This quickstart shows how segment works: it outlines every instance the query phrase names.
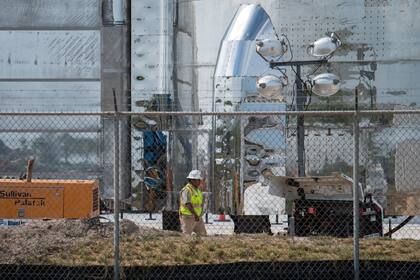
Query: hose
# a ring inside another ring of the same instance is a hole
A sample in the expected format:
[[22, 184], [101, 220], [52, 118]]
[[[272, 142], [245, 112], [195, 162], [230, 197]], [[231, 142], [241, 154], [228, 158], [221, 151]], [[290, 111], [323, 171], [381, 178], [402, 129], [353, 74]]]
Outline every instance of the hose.
[[409, 216], [397, 226], [388, 232], [384, 234], [385, 237], [389, 237], [393, 234], [399, 230], [414, 218], [414, 216]]

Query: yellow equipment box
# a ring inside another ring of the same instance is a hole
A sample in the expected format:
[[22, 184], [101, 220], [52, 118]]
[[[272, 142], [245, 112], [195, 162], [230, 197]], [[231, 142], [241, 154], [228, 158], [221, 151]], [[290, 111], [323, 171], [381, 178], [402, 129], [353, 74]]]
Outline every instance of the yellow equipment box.
[[0, 179], [0, 218], [15, 219], [32, 219], [45, 218], [49, 219], [68, 218], [72, 218], [85, 219], [94, 217], [99, 215], [99, 182], [96, 180], [57, 180], [35, 179], [29, 182], [24, 180], [10, 179]]

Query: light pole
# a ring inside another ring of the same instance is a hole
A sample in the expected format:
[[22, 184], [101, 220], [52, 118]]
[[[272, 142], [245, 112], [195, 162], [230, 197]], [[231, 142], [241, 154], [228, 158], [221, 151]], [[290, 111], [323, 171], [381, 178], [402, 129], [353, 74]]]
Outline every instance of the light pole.
[[353, 240], [354, 278], [355, 280], [359, 280], [360, 271], [359, 262], [359, 250], [360, 252], [359, 243], [360, 226], [359, 211], [359, 178], [358, 174], [359, 170], [359, 127], [358, 104], [358, 91], [356, 87], [355, 91], [354, 106], [355, 115], [354, 113], [353, 136], [354, 147], [353, 154]]
[[[256, 51], [264, 60], [268, 62], [271, 69], [277, 69], [285, 75], [279, 67], [296, 67], [295, 73], [296, 95], [296, 110], [300, 112], [304, 110], [305, 100], [305, 96], [302, 89], [301, 66], [326, 64], [335, 51], [342, 43], [334, 32], [328, 37], [323, 37], [308, 46], [307, 51], [309, 55], [321, 58], [316, 60], [294, 61], [268, 61], [265, 57], [281, 57], [286, 53], [289, 48], [291, 52], [290, 43], [286, 35], [282, 35], [281, 39], [277, 40], [263, 40], [256, 43]], [[338, 91], [339, 80], [334, 74], [324, 73], [315, 77], [310, 84], [311, 90], [316, 94], [322, 96], [330, 96], [334, 94]], [[297, 152], [298, 176], [303, 178], [306, 174], [305, 167], [305, 148], [304, 115], [297, 115]], [[280, 77], [278, 81], [271, 80], [271, 85], [267, 83], [257, 83], [260, 90], [271, 91], [282, 84]]]
[[[301, 76], [301, 67], [308, 65], [317, 65], [326, 64], [336, 49], [341, 45], [340, 41], [333, 32], [330, 37], [324, 37], [311, 44], [307, 49], [308, 54], [320, 58], [316, 60], [294, 61], [289, 41], [283, 33], [281, 40], [264, 40], [257, 42], [256, 52], [269, 64], [270, 68], [280, 71], [284, 77], [276, 77], [272, 75], [264, 76], [257, 81], [257, 87], [260, 93], [271, 93], [278, 90], [278, 95], [281, 95], [281, 90], [284, 85], [283, 80], [288, 80], [284, 70], [279, 67], [289, 66], [295, 73], [296, 95], [296, 110], [300, 112], [304, 111], [306, 101], [302, 86], [305, 86], [305, 91], [309, 87], [312, 92], [320, 96], [330, 96], [338, 92], [340, 80], [334, 74], [326, 73], [318, 75], [311, 80], [303, 82]], [[306, 177], [305, 164], [305, 146], [304, 115], [300, 113], [297, 117], [297, 137], [296, 142], [298, 173], [298, 177]], [[282, 57], [289, 48], [292, 55], [290, 61], [270, 61], [265, 57]], [[294, 218], [292, 214], [289, 220], [290, 235], [294, 235]], [[295, 66], [296, 70], [292, 68]]]
[[[270, 68], [289, 66], [291, 67], [295, 66], [296, 68], [295, 78], [296, 88], [296, 111], [303, 111], [305, 102], [304, 100], [305, 96], [303, 94], [302, 87], [301, 70], [301, 66], [310, 65], [319, 65], [327, 63], [329, 61], [326, 59], [319, 60], [296, 61], [284, 62], [270, 62]], [[297, 120], [297, 154], [298, 172], [298, 176], [303, 178], [306, 174], [305, 169], [305, 146], [304, 139], [305, 135], [304, 128], [304, 115], [298, 115]]]
[[[330, 37], [325, 37], [316, 41], [308, 47], [308, 54], [322, 58], [318, 60], [296, 61], [283, 62], [275, 61], [268, 61], [264, 56], [276, 56], [280, 57], [285, 53], [284, 40], [272, 41], [262, 41], [257, 43], [257, 53], [265, 59], [269, 64], [271, 69], [276, 69], [285, 74], [282, 70], [276, 67], [296, 66], [295, 76], [296, 90], [296, 110], [300, 112], [304, 111], [305, 99], [302, 88], [301, 70], [301, 66], [310, 65], [318, 65], [326, 63], [341, 43], [337, 36], [333, 33]], [[358, 174], [359, 164], [359, 125], [358, 102], [358, 91], [356, 87], [355, 91], [354, 106], [353, 141], [354, 143], [353, 160], [353, 259], [354, 279], [358, 280], [360, 276], [359, 255], [359, 240], [360, 228], [359, 205], [360, 201], [359, 194], [359, 178]], [[333, 95], [338, 91], [340, 82], [334, 74], [328, 73], [324, 73], [313, 78], [309, 85], [312, 92], [320, 96], [327, 97]], [[298, 168], [298, 177], [305, 177], [305, 166], [304, 115], [299, 114], [297, 118], [297, 146]], [[257, 83], [258, 88], [269, 92], [277, 88], [282, 84], [279, 77], [278, 81], [271, 79], [269, 83]], [[294, 229], [294, 226], [290, 225], [289, 228]]]

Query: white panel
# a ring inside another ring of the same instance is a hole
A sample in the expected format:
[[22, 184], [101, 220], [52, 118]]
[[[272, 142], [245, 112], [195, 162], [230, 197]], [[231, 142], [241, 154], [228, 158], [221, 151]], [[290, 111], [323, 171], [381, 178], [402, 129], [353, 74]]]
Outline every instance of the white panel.
[[0, 107], [0, 111], [40, 111], [44, 112], [51, 111], [67, 112], [80, 111], [101, 111], [101, 103], [100, 82], [11, 82], [0, 82]]
[[0, 31], [0, 66], [0, 79], [13, 79], [26, 78], [30, 79], [45, 78], [52, 79], [59, 78], [100, 79], [100, 31]]
[[72, 27], [95, 28], [101, 26], [101, 17], [100, 10], [101, 0], [69, 0], [65, 1], [59, 0], [0, 0], [0, 27], [20, 28], [21, 27], [51, 27], [55, 28], [62, 27]]

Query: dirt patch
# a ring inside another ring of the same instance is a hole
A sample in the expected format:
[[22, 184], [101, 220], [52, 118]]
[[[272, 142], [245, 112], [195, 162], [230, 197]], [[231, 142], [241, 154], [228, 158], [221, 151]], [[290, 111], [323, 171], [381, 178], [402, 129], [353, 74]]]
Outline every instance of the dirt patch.
[[[0, 228], [0, 263], [44, 263], [56, 255], [72, 251], [81, 244], [94, 244], [98, 242], [104, 242], [112, 245], [114, 223], [101, 223], [93, 221], [67, 220], [49, 220], [47, 221], [35, 220], [23, 225], [6, 228]], [[149, 236], [162, 236], [172, 234], [164, 231], [146, 227], [140, 227], [128, 220], [121, 220], [120, 227], [121, 236], [133, 236], [146, 238]]]

